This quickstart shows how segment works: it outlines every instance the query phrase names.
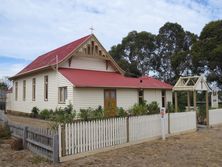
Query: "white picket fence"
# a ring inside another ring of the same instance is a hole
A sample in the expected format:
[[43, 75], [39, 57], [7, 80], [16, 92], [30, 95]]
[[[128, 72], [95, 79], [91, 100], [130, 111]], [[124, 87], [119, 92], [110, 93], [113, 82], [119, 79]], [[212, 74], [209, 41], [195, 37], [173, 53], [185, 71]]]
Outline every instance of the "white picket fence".
[[211, 109], [213, 110], [209, 110], [209, 125], [211, 125], [222, 124], [222, 109]]
[[[129, 117], [129, 141], [135, 141], [147, 139], [161, 136], [161, 128], [160, 115], [145, 115], [143, 116]], [[165, 124], [165, 132], [167, 135], [168, 131], [168, 118], [166, 113]]]
[[[63, 154], [61, 150], [63, 146], [62, 145], [61, 134], [60, 136], [60, 142], [59, 146], [60, 150], [60, 156], [61, 158], [62, 154], [69, 155], [81, 153], [98, 149], [115, 145], [126, 143], [126, 136], [127, 138], [126, 131], [126, 118], [112, 118], [114, 119], [99, 120], [95, 121], [83, 122], [78, 122], [71, 124], [66, 124], [64, 128], [65, 134], [65, 151]], [[62, 127], [60, 125], [59, 127], [59, 133], [60, 135], [62, 131]]]
[[196, 112], [190, 111], [191, 112], [186, 112], [174, 113], [170, 114], [170, 132], [173, 134], [182, 132], [194, 129], [196, 129]]
[[[83, 153], [95, 151], [104, 148], [108, 148], [112, 146], [135, 142], [142, 140], [147, 140], [159, 137], [161, 137], [161, 124], [160, 115], [158, 114], [156, 115], [151, 115], [137, 116], [125, 118], [112, 118], [103, 120], [85, 121], [77, 122], [70, 124], [66, 124], [63, 126], [59, 125], [59, 154], [60, 160], [64, 161], [64, 157], [76, 155]], [[196, 129], [196, 112], [186, 112], [182, 113], [170, 113], [170, 130], [171, 134], [174, 134], [187, 131]], [[165, 124], [165, 133], [168, 134], [168, 116], [166, 113]]]

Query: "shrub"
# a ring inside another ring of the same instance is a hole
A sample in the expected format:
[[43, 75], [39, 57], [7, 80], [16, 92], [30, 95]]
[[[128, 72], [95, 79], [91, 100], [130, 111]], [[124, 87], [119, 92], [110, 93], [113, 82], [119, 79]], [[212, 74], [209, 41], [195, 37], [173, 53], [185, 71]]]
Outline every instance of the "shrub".
[[70, 104], [64, 108], [64, 112], [70, 114], [73, 112], [73, 106], [70, 102]]
[[168, 102], [167, 105], [167, 112], [170, 113], [174, 113], [175, 112], [174, 108], [174, 104], [173, 106], [172, 102]]
[[89, 113], [89, 116], [91, 116], [91, 118], [98, 119], [104, 118], [105, 113], [103, 108], [101, 107], [103, 106], [97, 106], [99, 107], [94, 110], [92, 110], [92, 113]]
[[38, 117], [39, 113], [40, 110], [36, 107], [33, 107], [31, 111], [31, 117], [35, 118]]
[[130, 114], [135, 116], [147, 114], [148, 110], [148, 108], [146, 102], [145, 102], [141, 104], [137, 104], [137, 103], [133, 105], [133, 107], [129, 110]]
[[7, 126], [4, 126], [0, 125], [0, 138], [5, 139], [7, 139], [11, 137], [11, 132], [9, 126], [5, 125]]
[[119, 108], [117, 108], [117, 116], [120, 117], [124, 117], [128, 116], [128, 113], [121, 107]]
[[92, 118], [92, 112], [93, 112], [92, 108], [87, 108], [89, 109], [80, 109], [79, 116], [82, 120], [87, 121]]
[[56, 108], [55, 112], [53, 112], [50, 114], [50, 118], [49, 120], [51, 121], [50, 124], [51, 129], [57, 129], [59, 124], [72, 123], [74, 120], [76, 116], [76, 112], [77, 111], [73, 110], [73, 107], [71, 103], [70, 105], [64, 108], [65, 109], [60, 108]]
[[50, 114], [51, 109], [50, 111], [47, 109], [42, 110], [39, 114], [39, 116], [41, 119], [45, 119], [46, 120], [50, 118], [51, 112]]
[[147, 105], [148, 110], [148, 114], [158, 114], [160, 111], [160, 109], [157, 102], [155, 101], [151, 102], [151, 103]]

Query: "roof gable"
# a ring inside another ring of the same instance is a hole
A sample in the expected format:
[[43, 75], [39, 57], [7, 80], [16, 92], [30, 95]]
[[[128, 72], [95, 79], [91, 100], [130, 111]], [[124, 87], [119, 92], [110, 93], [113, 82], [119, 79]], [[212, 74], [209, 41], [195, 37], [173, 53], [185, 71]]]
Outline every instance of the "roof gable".
[[[74, 51], [83, 43], [89, 39], [92, 35], [88, 35], [84, 37], [74, 41], [70, 43], [58, 48], [53, 50], [38, 57], [17, 74], [13, 77], [19, 76], [23, 74], [29, 73], [29, 72], [44, 68], [49, 66], [56, 65], [57, 63], [56, 61], [58, 61], [58, 63], [64, 60], [67, 57]], [[57, 59], [59, 60], [56, 60]]]
[[210, 89], [206, 81], [203, 76], [190, 76], [188, 77], [180, 77], [179, 79], [173, 88], [174, 91], [210, 91]]
[[[14, 76], [9, 79], [13, 79], [32, 72], [43, 69], [55, 66], [55, 65], [60, 64], [72, 57], [74, 52], [76, 56], [80, 55], [84, 53], [86, 48], [93, 41], [96, 43], [99, 48], [99, 52], [96, 54], [94, 54], [90, 57], [96, 56], [103, 59], [108, 60], [112, 63], [113, 67], [117, 69], [117, 71], [121, 73], [122, 74], [124, 74], [124, 72], [118, 65], [105, 49], [93, 34], [90, 34], [63, 46], [53, 50], [36, 58], [33, 62], [28, 65], [22, 70]], [[101, 50], [101, 55], [100, 53]]]

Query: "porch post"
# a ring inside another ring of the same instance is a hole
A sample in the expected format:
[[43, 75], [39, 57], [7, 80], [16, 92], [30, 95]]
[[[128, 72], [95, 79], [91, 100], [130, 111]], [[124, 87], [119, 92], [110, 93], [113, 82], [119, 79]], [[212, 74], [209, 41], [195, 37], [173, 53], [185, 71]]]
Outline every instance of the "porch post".
[[193, 94], [193, 99], [194, 107], [194, 111], [198, 112], [197, 111], [196, 100], [196, 91], [194, 89]]
[[187, 99], [188, 111], [190, 111], [190, 92], [188, 90], [187, 95]]
[[208, 95], [208, 91], [206, 91], [206, 119], [207, 127], [209, 127], [209, 106]]
[[198, 128], [198, 124], [197, 113], [196, 98], [196, 91], [194, 89], [193, 94], [193, 98], [194, 110], [196, 113], [196, 128]]
[[174, 94], [175, 100], [175, 112], [178, 112], [178, 105], [177, 92], [175, 90]]

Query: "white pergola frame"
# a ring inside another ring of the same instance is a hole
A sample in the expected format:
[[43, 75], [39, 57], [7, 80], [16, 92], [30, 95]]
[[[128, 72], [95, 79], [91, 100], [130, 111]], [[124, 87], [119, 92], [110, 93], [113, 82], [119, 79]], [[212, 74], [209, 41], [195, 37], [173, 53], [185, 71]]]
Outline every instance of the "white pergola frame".
[[174, 95], [175, 99], [175, 112], [178, 112], [178, 105], [177, 92], [180, 91], [186, 91], [187, 93], [187, 101], [188, 111], [190, 111], [190, 92], [193, 92], [193, 99], [194, 107], [194, 111], [197, 112], [196, 99], [196, 92], [199, 91], [205, 91], [206, 93], [206, 112], [207, 126], [209, 126], [209, 115], [208, 92], [212, 91], [211, 90], [208, 85], [204, 77], [205, 76], [189, 76], [187, 77], [180, 77], [179, 79], [173, 88]]

